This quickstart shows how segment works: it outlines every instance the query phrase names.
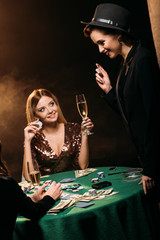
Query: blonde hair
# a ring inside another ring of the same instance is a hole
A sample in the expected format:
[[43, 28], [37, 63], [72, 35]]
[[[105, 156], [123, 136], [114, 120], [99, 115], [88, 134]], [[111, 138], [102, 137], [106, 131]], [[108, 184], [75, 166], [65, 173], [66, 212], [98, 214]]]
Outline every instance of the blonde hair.
[[53, 99], [56, 104], [58, 108], [58, 120], [56, 120], [60, 123], [65, 123], [67, 122], [66, 119], [65, 119], [59, 104], [58, 100], [55, 95], [48, 90], [46, 89], [35, 89], [29, 96], [26, 103], [26, 115], [28, 123], [35, 121], [35, 109], [38, 103], [42, 96], [47, 96]]

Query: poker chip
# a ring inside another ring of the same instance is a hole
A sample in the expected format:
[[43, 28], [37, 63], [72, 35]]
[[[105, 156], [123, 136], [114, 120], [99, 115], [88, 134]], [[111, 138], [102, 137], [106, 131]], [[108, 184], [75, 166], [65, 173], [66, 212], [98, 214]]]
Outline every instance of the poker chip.
[[73, 189], [72, 192], [78, 192], [80, 190], [78, 189]]
[[99, 182], [99, 178], [94, 178], [90, 181], [93, 183]]
[[39, 128], [42, 127], [43, 123], [40, 121], [37, 122], [37, 123], [39, 126]]
[[104, 172], [98, 172], [97, 174], [99, 179], [105, 178]]
[[45, 184], [51, 184], [52, 182], [52, 180], [47, 180], [46, 179]]

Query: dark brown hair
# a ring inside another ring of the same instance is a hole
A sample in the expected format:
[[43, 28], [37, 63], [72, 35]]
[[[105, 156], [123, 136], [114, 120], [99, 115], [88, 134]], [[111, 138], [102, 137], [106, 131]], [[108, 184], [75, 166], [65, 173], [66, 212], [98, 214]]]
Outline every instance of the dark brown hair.
[[102, 27], [90, 25], [86, 25], [83, 31], [85, 37], [90, 37], [90, 33], [91, 34], [93, 30], [98, 30], [102, 32], [103, 34], [108, 35], [121, 35], [120, 39], [118, 40], [121, 42], [123, 42], [128, 46], [134, 45], [138, 40], [137, 38], [127, 33], [120, 30], [109, 28]]
[[2, 158], [2, 151], [1, 153], [2, 149], [2, 145], [0, 141], [0, 176], [8, 176], [8, 170], [6, 165], [3, 159]]

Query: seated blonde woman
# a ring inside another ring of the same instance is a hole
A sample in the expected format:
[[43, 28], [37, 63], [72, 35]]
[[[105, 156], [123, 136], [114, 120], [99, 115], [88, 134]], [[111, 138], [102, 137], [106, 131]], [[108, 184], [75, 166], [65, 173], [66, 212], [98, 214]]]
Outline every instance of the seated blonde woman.
[[[28, 161], [29, 165], [29, 171], [40, 170], [41, 175], [45, 175], [50, 174], [66, 171], [80, 169], [84, 169], [88, 167], [89, 163], [89, 157], [88, 136], [86, 133], [87, 130], [92, 130], [93, 124], [89, 118], [83, 119], [81, 126], [77, 123], [73, 123], [67, 122], [64, 117], [57, 99], [49, 90], [43, 89], [35, 89], [29, 96], [27, 100], [26, 109], [28, 124], [24, 130], [24, 149], [23, 170], [23, 174], [26, 180], [30, 180], [29, 179], [27, 164]], [[40, 121], [42, 122], [42, 127], [37, 123]]]

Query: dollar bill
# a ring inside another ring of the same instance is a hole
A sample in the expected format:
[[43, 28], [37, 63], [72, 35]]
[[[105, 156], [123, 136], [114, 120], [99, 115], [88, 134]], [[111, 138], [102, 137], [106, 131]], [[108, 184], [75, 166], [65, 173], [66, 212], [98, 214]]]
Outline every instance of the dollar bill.
[[75, 176], [76, 178], [80, 177], [85, 176], [97, 170], [98, 169], [91, 168], [87, 168], [83, 170], [76, 170], [75, 172]]
[[113, 188], [109, 188], [111, 189], [103, 190], [98, 190], [94, 196], [92, 194], [91, 196], [89, 192], [84, 193], [83, 195], [79, 194], [74, 194], [70, 195], [70, 197], [66, 200], [61, 200], [59, 204], [52, 208], [48, 211], [48, 214], [57, 214], [73, 206], [74, 206], [75, 203], [80, 202], [89, 202], [93, 200], [96, 200], [103, 199], [107, 196], [111, 196], [118, 193], [118, 192], [113, 191]]

